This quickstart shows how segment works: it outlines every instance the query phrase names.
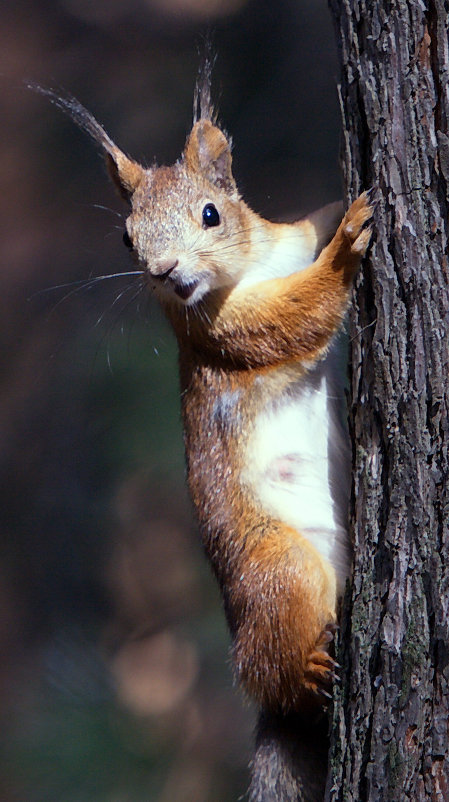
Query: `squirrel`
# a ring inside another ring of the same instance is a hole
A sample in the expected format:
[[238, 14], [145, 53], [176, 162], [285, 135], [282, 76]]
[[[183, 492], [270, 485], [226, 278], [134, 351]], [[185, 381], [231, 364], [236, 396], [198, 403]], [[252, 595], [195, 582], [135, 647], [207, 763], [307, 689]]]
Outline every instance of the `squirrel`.
[[[250, 794], [251, 802], [308, 800], [323, 798], [323, 777], [316, 777], [307, 723], [329, 698], [337, 664], [329, 652], [337, 620], [337, 605], [350, 571], [351, 554], [346, 524], [349, 473], [344, 429], [335, 410], [331, 347], [347, 310], [353, 279], [370, 241], [372, 210], [369, 193], [363, 193], [343, 216], [341, 204], [332, 204], [295, 223], [272, 223], [251, 210], [239, 193], [232, 172], [231, 140], [217, 122], [210, 91], [210, 70], [204, 69], [195, 92], [193, 125], [180, 158], [174, 165], [145, 168], [122, 152], [96, 120], [76, 99], [34, 86], [72, 117], [102, 148], [112, 180], [130, 207], [123, 239], [171, 323], [178, 341], [182, 408], [188, 481], [206, 552], [220, 587], [232, 641], [233, 666], [239, 683], [262, 710]], [[305, 726], [304, 758], [297, 754], [298, 727]], [[325, 767], [325, 754], [318, 762]]]

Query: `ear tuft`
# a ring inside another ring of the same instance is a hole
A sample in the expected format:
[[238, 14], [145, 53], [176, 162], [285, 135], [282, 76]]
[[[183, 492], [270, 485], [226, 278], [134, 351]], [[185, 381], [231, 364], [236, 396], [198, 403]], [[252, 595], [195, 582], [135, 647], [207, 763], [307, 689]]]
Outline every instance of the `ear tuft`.
[[184, 151], [183, 157], [188, 169], [202, 173], [207, 180], [230, 193], [236, 192], [236, 185], [232, 173], [231, 142], [220, 129], [209, 120], [202, 119], [195, 123], [189, 136]]
[[211, 79], [213, 67], [217, 56], [213, 54], [211, 40], [207, 39], [205, 45], [205, 51], [200, 66], [194, 93], [193, 116], [193, 122], [195, 123], [202, 119], [209, 120], [214, 123], [216, 122], [216, 113], [213, 106], [211, 98]]
[[75, 98], [69, 94], [59, 94], [52, 90], [29, 82], [29, 88], [49, 98], [51, 102], [69, 116], [78, 126], [89, 134], [103, 149], [109, 173], [120, 193], [125, 199], [129, 199], [130, 195], [136, 190], [141, 181], [145, 170], [138, 164], [126, 156], [114, 143], [104, 129], [87, 109]]

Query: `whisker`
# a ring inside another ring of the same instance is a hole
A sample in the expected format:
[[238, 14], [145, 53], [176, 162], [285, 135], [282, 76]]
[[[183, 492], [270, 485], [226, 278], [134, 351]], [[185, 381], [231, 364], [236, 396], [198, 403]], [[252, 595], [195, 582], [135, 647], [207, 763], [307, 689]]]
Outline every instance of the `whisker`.
[[126, 272], [107, 275], [71, 282], [43, 290], [36, 293], [28, 299], [29, 301], [33, 299], [37, 296], [45, 293], [66, 287], [71, 287], [75, 286], [71, 291], [63, 295], [52, 308], [48, 316], [48, 320], [53, 315], [58, 308], [60, 306], [71, 297], [84, 290], [90, 290], [102, 281], [108, 279], [129, 276], [139, 276], [143, 275], [144, 271], [132, 271], [130, 272]]
[[[137, 291], [129, 298], [126, 299], [126, 301], [117, 312], [113, 320], [107, 328], [100, 340], [97, 347], [93, 362], [92, 369], [98, 357], [102, 344], [106, 341], [108, 342], [107, 349], [107, 357], [108, 367], [112, 375], [113, 372], [110, 359], [109, 344], [110, 338], [113, 330], [121, 316], [126, 310], [145, 289], [145, 282], [140, 282]], [[115, 299], [113, 303], [99, 318], [92, 328], [97, 327], [106, 314], [116, 305], [130, 289], [134, 288], [134, 284], [129, 284]]]
[[92, 204], [93, 208], [95, 208], [101, 210], [106, 211], [116, 216], [121, 219], [125, 219], [125, 215], [115, 210], [100, 204]]
[[[97, 328], [104, 318], [107, 313], [111, 311], [114, 307], [120, 300], [129, 290], [134, 288], [134, 283], [130, 283], [118, 294], [108, 309], [105, 309], [95, 323], [94, 328]], [[142, 290], [139, 286], [139, 292]]]
[[[88, 279], [82, 279], [57, 285], [39, 290], [28, 298], [27, 301], [31, 301], [40, 296], [60, 289], [65, 289], [69, 287], [77, 287], [73, 292], [76, 292], [80, 289], [89, 288], [98, 282], [109, 279], [128, 276], [143, 275], [145, 271], [141, 270], [142, 271], [129, 271], [93, 277]], [[58, 301], [58, 304], [70, 296], [73, 293], [70, 293]]]
[[201, 315], [202, 315], [204, 320], [206, 320], [212, 327], [212, 322], [206, 310], [206, 308], [205, 304], [200, 302], [198, 305], [198, 310], [200, 314]]
[[[242, 229], [235, 235], [235, 239], [232, 240], [225, 245], [216, 244], [214, 247], [214, 252], [226, 250], [243, 245], [250, 244], [251, 240], [249, 238], [245, 239], [241, 239], [242, 236], [249, 233], [253, 234], [258, 231], [266, 229], [263, 224], [249, 227]], [[305, 236], [300, 227], [293, 226], [293, 230], [283, 233], [283, 239], [297, 239]], [[259, 239], [253, 244], [263, 244], [271, 242], [275, 239], [274, 235], [270, 236], [266, 236]]]

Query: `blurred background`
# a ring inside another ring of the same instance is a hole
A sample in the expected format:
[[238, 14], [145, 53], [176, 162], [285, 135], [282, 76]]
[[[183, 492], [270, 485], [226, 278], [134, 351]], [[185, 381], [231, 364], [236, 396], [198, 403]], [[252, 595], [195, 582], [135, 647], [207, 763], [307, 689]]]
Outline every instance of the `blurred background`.
[[143, 163], [171, 163], [179, 157], [191, 123], [193, 91], [204, 35], [212, 29], [217, 53], [213, 90], [223, 126], [234, 136], [234, 173], [247, 202], [269, 219], [296, 218], [340, 196], [335, 50], [331, 18], [325, 0], [7, 0], [2, 4], [0, 80], [2, 99], [2, 133], [0, 150], [2, 235], [0, 421], [0, 798], [1, 802], [223, 802], [240, 799], [246, 791], [255, 713], [233, 686], [228, 654], [229, 643], [217, 589], [205, 561], [185, 487], [175, 342], [156, 305], [135, 295], [136, 285], [127, 277], [87, 284], [86, 278], [133, 269], [122, 240], [125, 209], [109, 183], [95, 145], [44, 98], [23, 88], [26, 79], [71, 92], [91, 110], [121, 148]]

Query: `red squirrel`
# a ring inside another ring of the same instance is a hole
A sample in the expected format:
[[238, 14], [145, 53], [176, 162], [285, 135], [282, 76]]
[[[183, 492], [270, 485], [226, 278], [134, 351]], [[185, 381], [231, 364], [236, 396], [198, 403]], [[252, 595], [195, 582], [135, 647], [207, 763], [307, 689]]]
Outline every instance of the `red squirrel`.
[[[232, 174], [231, 140], [217, 124], [210, 98], [210, 75], [206, 74], [197, 88], [194, 123], [181, 157], [174, 165], [145, 168], [124, 154], [99, 124], [74, 98], [61, 98], [49, 90], [42, 90], [102, 146], [112, 178], [130, 208], [123, 239], [170, 320], [178, 341], [182, 408], [188, 481], [206, 551], [220, 586], [232, 640], [233, 663], [239, 683], [267, 715], [287, 715], [312, 708], [328, 697], [336, 665], [328, 649], [335, 628], [337, 603], [350, 570], [350, 548], [346, 529], [347, 467], [345, 437], [334, 410], [332, 368], [328, 353], [346, 313], [353, 279], [370, 240], [372, 210], [367, 192], [360, 196], [342, 218], [341, 204], [332, 204], [295, 224], [270, 223], [251, 210], [240, 195]], [[277, 798], [254, 794], [251, 799]]]

